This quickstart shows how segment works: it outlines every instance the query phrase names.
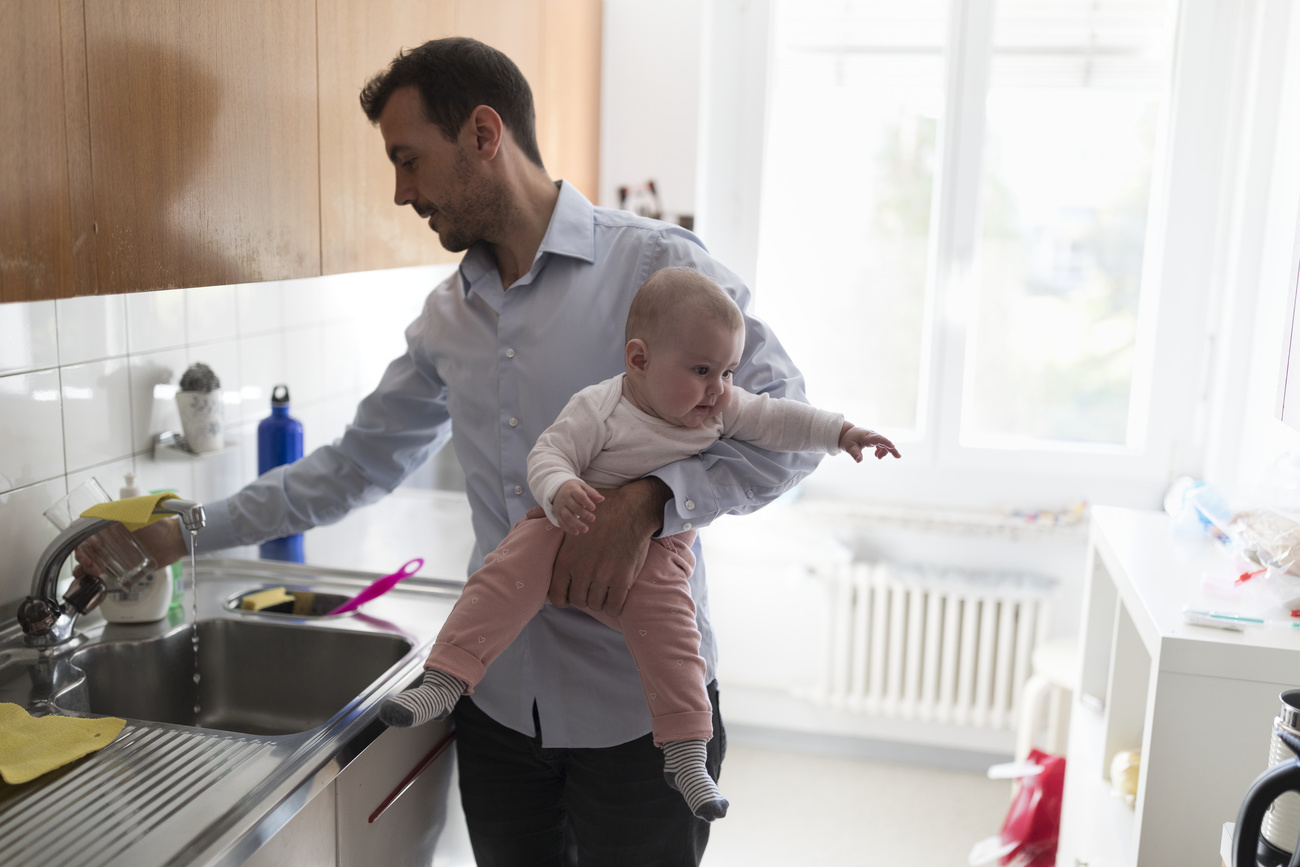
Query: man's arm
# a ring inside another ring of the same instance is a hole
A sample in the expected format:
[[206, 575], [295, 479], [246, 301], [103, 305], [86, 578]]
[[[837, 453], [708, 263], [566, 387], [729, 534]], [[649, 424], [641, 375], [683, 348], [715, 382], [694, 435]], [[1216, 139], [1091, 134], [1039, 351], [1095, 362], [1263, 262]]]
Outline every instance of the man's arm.
[[[420, 346], [427, 333], [426, 319], [432, 315], [428, 309], [406, 331], [408, 351], [390, 363], [376, 389], [359, 404], [355, 418], [338, 442], [318, 448], [298, 462], [271, 470], [226, 499], [205, 504], [208, 525], [199, 533], [198, 544], [207, 551], [262, 542], [340, 520], [352, 509], [375, 501], [388, 493], [448, 440], [450, 433], [445, 389]], [[136, 532], [139, 542], [160, 566], [175, 562], [187, 554], [188, 535], [181, 532], [177, 521], [159, 521]]]

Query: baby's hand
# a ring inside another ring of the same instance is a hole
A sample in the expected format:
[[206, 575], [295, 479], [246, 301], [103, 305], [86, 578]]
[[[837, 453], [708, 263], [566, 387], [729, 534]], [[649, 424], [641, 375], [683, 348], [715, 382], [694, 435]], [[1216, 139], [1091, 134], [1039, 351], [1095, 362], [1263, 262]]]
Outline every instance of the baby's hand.
[[839, 446], [842, 450], [849, 453], [857, 462], [861, 462], [866, 449], [874, 446], [876, 459], [882, 459], [887, 454], [891, 454], [896, 458], [901, 458], [901, 454], [889, 439], [878, 433], [862, 428], [853, 426], [850, 422], [846, 421], [842, 429]]
[[588, 525], [594, 521], [596, 504], [602, 502], [604, 497], [595, 489], [578, 479], [571, 479], [563, 484], [556, 494], [552, 503], [553, 511], [562, 529], [575, 535], [589, 531]]

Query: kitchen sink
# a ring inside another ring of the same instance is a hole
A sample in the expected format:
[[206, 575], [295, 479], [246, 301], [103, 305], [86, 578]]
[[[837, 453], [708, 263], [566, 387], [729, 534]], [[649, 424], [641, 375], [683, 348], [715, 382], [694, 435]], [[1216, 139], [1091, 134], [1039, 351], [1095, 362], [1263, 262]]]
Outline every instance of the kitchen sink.
[[351, 704], [411, 651], [412, 643], [402, 636], [243, 619], [199, 620], [197, 666], [191, 624], [184, 624], [164, 634], [135, 639], [100, 641], [72, 654], [68, 662], [85, 673], [85, 679], [54, 697], [53, 704], [60, 709], [260, 736], [293, 734], [316, 729]]

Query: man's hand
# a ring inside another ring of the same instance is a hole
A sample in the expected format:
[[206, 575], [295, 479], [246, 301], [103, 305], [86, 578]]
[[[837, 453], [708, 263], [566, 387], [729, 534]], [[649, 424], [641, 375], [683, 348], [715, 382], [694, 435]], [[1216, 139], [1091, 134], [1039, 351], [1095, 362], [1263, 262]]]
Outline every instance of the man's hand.
[[[187, 550], [180, 522], [178, 518], [164, 518], [133, 532], [134, 538], [154, 562], [160, 567], [171, 565], [186, 556]], [[88, 558], [83, 558], [82, 551], [79, 547], [75, 553], [77, 561], [72, 573], [78, 577], [87, 574], [98, 576], [102, 571], [98, 563]]]
[[629, 591], [646, 558], [651, 536], [661, 528], [664, 505], [672, 498], [671, 490], [660, 479], [650, 477], [627, 484], [620, 489], [605, 491], [599, 517], [588, 525], [588, 532], [581, 535], [566, 535], [555, 560], [548, 600], [556, 607], [574, 606], [594, 610], [603, 610], [609, 617], [620, 614]]
[[561, 528], [566, 532], [575, 535], [588, 532], [589, 526], [596, 518], [595, 512], [596, 504], [603, 502], [604, 498], [598, 491], [579, 479], [571, 479], [563, 484], [556, 494], [552, 503], [552, 508]]
[[901, 458], [901, 454], [889, 439], [880, 434], [873, 431], [853, 426], [851, 422], [845, 421], [842, 428], [839, 443], [840, 448], [851, 455], [856, 462], [861, 462], [865, 451], [874, 447], [876, 459], [882, 459], [888, 454], [892, 454], [896, 458]]

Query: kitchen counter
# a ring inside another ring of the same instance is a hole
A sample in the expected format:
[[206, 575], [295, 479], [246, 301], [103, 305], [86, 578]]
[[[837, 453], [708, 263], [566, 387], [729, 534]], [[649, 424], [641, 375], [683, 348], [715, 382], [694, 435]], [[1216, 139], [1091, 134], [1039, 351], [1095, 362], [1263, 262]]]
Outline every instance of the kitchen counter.
[[[357, 509], [336, 524], [314, 528], [303, 535], [306, 563], [332, 568], [390, 573], [415, 556], [425, 558], [425, 564], [417, 575], [464, 581], [474, 542], [468, 502], [463, 492], [401, 488], [376, 503]], [[219, 557], [258, 560], [258, 547], [248, 546], [214, 553]], [[206, 555], [200, 533], [197, 554]]]
[[[402, 490], [332, 526], [310, 531], [306, 541], [308, 564], [261, 564], [220, 556], [198, 557], [199, 620], [294, 621], [300, 627], [402, 636], [411, 649], [344, 708], [314, 729], [285, 735], [248, 735], [206, 727], [131, 720], [111, 746], [21, 786], [0, 785], [0, 864], [174, 865], [243, 863], [298, 816], [388, 729], [376, 719], [379, 701], [417, 678], [429, 646], [459, 593], [472, 545], [468, 507], [462, 494]], [[76, 646], [51, 655], [23, 648], [15, 625], [0, 628], [0, 699], [38, 710], [77, 714], [77, 668], [68, 668], [69, 653], [107, 641], [149, 641], [186, 627], [191, 617], [188, 595], [183, 609], [158, 624], [106, 624], [93, 614], [78, 621]], [[355, 615], [309, 619], [231, 610], [233, 597], [253, 589], [281, 584], [352, 596], [377, 576], [393, 571], [413, 556], [426, 559], [420, 572]]]

